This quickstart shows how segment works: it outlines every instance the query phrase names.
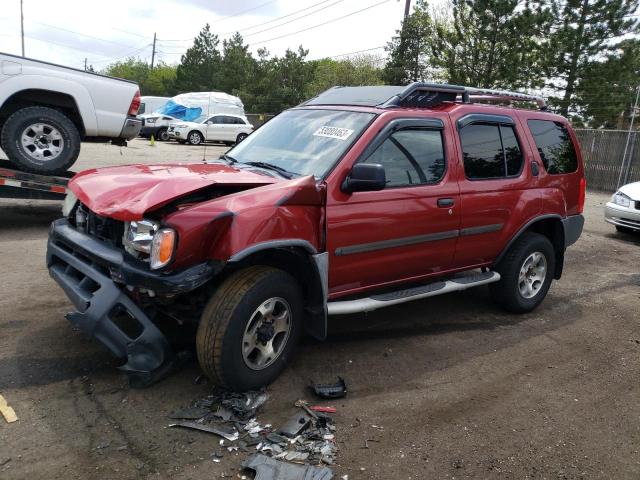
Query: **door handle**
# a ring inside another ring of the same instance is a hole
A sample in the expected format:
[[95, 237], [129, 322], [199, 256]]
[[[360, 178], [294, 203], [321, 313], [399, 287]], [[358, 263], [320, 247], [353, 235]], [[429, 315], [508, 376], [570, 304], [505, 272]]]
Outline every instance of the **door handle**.
[[437, 206], [441, 208], [453, 207], [454, 203], [454, 199], [452, 198], [441, 198], [437, 200]]

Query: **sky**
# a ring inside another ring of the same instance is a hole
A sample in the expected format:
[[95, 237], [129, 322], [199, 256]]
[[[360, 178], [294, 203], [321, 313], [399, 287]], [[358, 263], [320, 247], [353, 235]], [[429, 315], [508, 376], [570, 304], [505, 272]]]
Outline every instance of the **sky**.
[[[261, 47], [267, 48], [272, 55], [281, 55], [289, 48], [296, 49], [300, 45], [309, 50], [308, 59], [331, 57], [367, 50], [367, 53], [384, 55], [383, 47], [399, 27], [404, 13], [405, 0], [143, 0], [24, 0], [25, 56], [83, 69], [85, 60], [98, 71], [110, 63], [132, 56], [148, 61], [151, 57], [153, 36], [157, 32], [156, 59], [169, 63], [179, 63], [181, 54], [191, 45], [193, 38], [207, 22], [213, 31], [223, 40], [239, 30], [254, 53]], [[0, 0], [0, 52], [20, 55], [20, 0]]]

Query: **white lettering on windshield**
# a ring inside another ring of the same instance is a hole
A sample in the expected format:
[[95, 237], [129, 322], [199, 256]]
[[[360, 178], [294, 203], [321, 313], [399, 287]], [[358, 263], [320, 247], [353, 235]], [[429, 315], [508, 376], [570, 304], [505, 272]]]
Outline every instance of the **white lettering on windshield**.
[[322, 126], [312, 135], [315, 136], [324, 137], [338, 139], [343, 141], [347, 139], [355, 131], [351, 129], [337, 127], [327, 126]]

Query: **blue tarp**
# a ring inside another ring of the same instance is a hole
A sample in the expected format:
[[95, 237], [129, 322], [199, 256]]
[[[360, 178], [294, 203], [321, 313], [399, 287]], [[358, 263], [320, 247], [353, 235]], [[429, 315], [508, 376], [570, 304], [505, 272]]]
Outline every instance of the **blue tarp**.
[[177, 119], [188, 121], [192, 121], [196, 119], [202, 115], [202, 108], [198, 107], [192, 108], [181, 105], [170, 99], [165, 105], [158, 110], [158, 114], [159, 113], [171, 116]]

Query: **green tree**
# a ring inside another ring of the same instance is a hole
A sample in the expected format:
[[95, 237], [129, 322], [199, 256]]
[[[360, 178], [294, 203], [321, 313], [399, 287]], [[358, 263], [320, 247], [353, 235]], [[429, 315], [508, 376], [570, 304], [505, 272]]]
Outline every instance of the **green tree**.
[[180, 64], [178, 65], [176, 75], [176, 88], [179, 92], [212, 91], [216, 89], [220, 82], [221, 60], [221, 56], [218, 49], [219, 41], [218, 36], [211, 32], [209, 24], [206, 24], [195, 39], [193, 45], [182, 55]]
[[238, 32], [228, 40], [223, 40], [223, 56], [221, 66], [219, 89], [225, 92], [233, 94], [244, 91], [250, 88], [249, 85], [254, 79], [256, 67], [256, 61], [249, 51], [249, 46], [244, 44], [242, 37]]
[[636, 89], [640, 82], [640, 40], [628, 39], [619, 43], [617, 49], [609, 53], [604, 60], [594, 62], [584, 68], [584, 76], [578, 84], [576, 91], [575, 101], [579, 106], [582, 119], [586, 125], [596, 128], [628, 128], [630, 118], [636, 93]]
[[384, 69], [383, 76], [386, 83], [390, 84], [403, 85], [411, 82], [424, 80], [431, 77], [430, 72], [431, 63], [430, 55], [431, 51], [429, 47], [433, 41], [434, 27], [426, 0], [418, 0], [413, 12], [403, 21], [401, 27], [385, 48], [388, 53], [389, 59]]
[[106, 67], [102, 73], [107, 75], [126, 79], [134, 81], [138, 83], [142, 95], [174, 96], [175, 92], [175, 85], [176, 67], [160, 62], [153, 70], [144, 60], [133, 58], [129, 58], [123, 61], [116, 62]]
[[329, 58], [318, 60], [314, 62], [315, 66], [313, 79], [307, 90], [308, 97], [316, 95], [334, 86], [378, 85], [384, 83], [383, 78], [383, 70], [378, 66], [381, 62], [379, 58], [373, 55], [362, 55], [342, 60], [334, 60]]
[[544, 44], [550, 24], [550, 12], [542, 2], [514, 0], [453, 0], [452, 7], [453, 21], [441, 21], [436, 24], [434, 40], [430, 43], [434, 64], [443, 69], [448, 82], [487, 88], [512, 88], [517, 89], [539, 87], [544, 84], [544, 73], [541, 66], [545, 50]]
[[570, 110], [579, 111], [577, 91], [581, 89], [580, 84], [586, 80], [588, 74], [593, 73], [593, 64], [620, 44], [623, 35], [638, 32], [638, 23], [633, 16], [638, 7], [638, 0], [552, 0], [553, 28], [550, 38], [546, 68], [550, 86], [561, 95], [551, 99], [562, 115], [567, 116]]

